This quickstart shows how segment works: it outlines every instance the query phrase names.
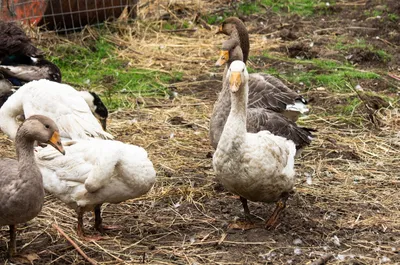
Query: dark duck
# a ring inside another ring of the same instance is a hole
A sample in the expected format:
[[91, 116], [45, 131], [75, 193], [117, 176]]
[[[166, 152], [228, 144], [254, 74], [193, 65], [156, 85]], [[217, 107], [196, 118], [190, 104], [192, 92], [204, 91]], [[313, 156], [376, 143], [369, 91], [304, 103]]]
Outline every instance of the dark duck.
[[15, 86], [20, 86], [27, 82], [41, 79], [45, 79], [57, 82], [61, 82], [61, 72], [57, 66], [44, 58], [44, 53], [33, 45], [30, 39], [20, 27], [14, 22], [8, 22], [0, 21], [0, 72]]

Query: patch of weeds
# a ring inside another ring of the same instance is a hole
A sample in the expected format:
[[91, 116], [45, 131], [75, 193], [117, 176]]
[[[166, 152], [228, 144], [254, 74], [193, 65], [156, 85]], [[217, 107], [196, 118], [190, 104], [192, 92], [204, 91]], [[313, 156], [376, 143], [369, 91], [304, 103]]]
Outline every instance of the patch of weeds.
[[380, 58], [383, 62], [389, 62], [391, 60], [392, 56], [383, 50], [377, 50], [375, 51], [376, 53]]
[[124, 61], [117, 58], [114, 45], [109, 43], [103, 39], [99, 39], [93, 46], [89, 48], [74, 44], [63, 44], [56, 46], [53, 54], [56, 54], [51, 59], [60, 69], [62, 73], [63, 82], [72, 84], [74, 86], [81, 87], [88, 90], [98, 90], [105, 91], [106, 103], [111, 104], [111, 108], [130, 106], [130, 103], [125, 96], [119, 94], [129, 94], [129, 96], [163, 96], [167, 94], [166, 84], [174, 80], [178, 80], [182, 79], [182, 73], [174, 73], [170, 74], [144, 69], [136, 69], [129, 66], [129, 62]]
[[382, 16], [383, 12], [382, 10], [366, 10], [365, 12], [364, 10], [364, 15], [368, 16], [369, 17], [373, 17]]
[[168, 22], [162, 23], [162, 29], [165, 30], [173, 30], [182, 29], [186, 29], [190, 27], [190, 25], [188, 21], [184, 21], [180, 23], [172, 23]]
[[260, 0], [260, 4], [264, 6], [271, 7], [273, 12], [286, 12], [292, 14], [297, 14], [303, 16], [309, 16], [314, 15], [320, 12], [327, 12], [330, 7], [334, 6], [335, 2], [333, 1], [308, 0]]
[[[258, 13], [260, 13], [261, 9], [261, 8], [260, 4], [256, 1], [255, 2], [251, 1], [245, 1], [245, 2], [240, 4], [238, 7], [238, 12], [243, 15], [248, 15]], [[263, 2], [262, 0], [261, 2]]]
[[385, 51], [377, 48], [371, 44], [367, 44], [365, 40], [361, 39], [357, 39], [356, 43], [349, 43], [351, 44], [346, 43], [344, 39], [339, 39], [334, 45], [330, 46], [331, 49], [344, 52], [343, 51], [347, 52], [349, 56], [349, 60], [355, 63], [370, 62], [381, 62], [386, 63], [390, 61], [392, 57]]
[[400, 16], [396, 14], [392, 13], [389, 13], [387, 16], [389, 20], [393, 22], [397, 22], [400, 18]]
[[346, 42], [344, 37], [339, 37], [334, 45], [330, 46], [332, 49], [337, 50], [347, 50], [351, 48], [367, 48], [368, 46], [365, 40], [363, 39], [356, 39], [356, 42], [352, 42], [351, 44], [346, 43]]
[[340, 106], [341, 108], [342, 109], [338, 109], [338, 113], [340, 113], [343, 115], [349, 116], [353, 115], [359, 105], [363, 103], [362, 102], [359, 98], [358, 96], [354, 97], [348, 97], [345, 104]]
[[221, 15], [209, 14], [202, 17], [209, 25], [213, 25], [221, 23], [225, 18], [229, 16], [229, 14], [227, 13], [225, 14], [224, 12], [224, 15]]
[[162, 26], [163, 29], [166, 30], [176, 30], [177, 28], [178, 27], [174, 24], [173, 24], [166, 22], [168, 23], [163, 23]]
[[[324, 59], [301, 60], [289, 58], [276, 57], [266, 54], [265, 55], [267, 57], [276, 60], [288, 62], [294, 65], [296, 70], [292, 71], [291, 73], [279, 74], [279, 77], [285, 79], [290, 82], [298, 84], [301, 83], [309, 87], [324, 87], [331, 91], [342, 92], [347, 91], [351, 91], [346, 84], [350, 81], [354, 81], [356, 84], [360, 80], [375, 79], [379, 79], [381, 76], [373, 72], [357, 70], [351, 64], [342, 64], [335, 61]], [[268, 73], [275, 74], [275, 73], [268, 71]]]
[[[227, 11], [222, 14], [209, 14], [202, 17], [209, 25], [218, 24], [226, 18], [233, 15], [238, 16], [248, 16], [246, 15], [265, 13], [267, 9], [269, 9], [276, 13], [284, 12], [288, 14], [296, 14], [302, 16], [309, 16], [321, 13], [325, 13], [330, 11], [328, 9], [335, 5], [335, 1], [308, 0], [257, 0], [253, 1], [242, 1], [236, 6], [235, 11], [231, 10]], [[329, 2], [329, 5], [326, 3]]]

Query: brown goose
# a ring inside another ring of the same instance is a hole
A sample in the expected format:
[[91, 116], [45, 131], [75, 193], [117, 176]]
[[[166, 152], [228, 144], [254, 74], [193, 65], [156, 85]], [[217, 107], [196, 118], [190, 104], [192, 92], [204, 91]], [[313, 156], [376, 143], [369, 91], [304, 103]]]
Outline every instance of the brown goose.
[[[299, 95], [288, 88], [279, 80], [269, 75], [265, 75], [270, 82], [265, 81], [262, 74], [253, 74], [249, 76], [249, 94], [247, 114], [247, 131], [255, 133], [263, 130], [267, 130], [276, 135], [292, 140], [295, 144], [298, 151], [311, 143], [311, 133], [312, 129], [304, 128], [297, 126], [295, 122], [282, 115], [289, 102], [295, 104], [295, 98], [303, 99]], [[242, 22], [236, 18], [226, 19], [218, 31], [229, 33], [231, 38], [224, 42], [220, 57], [217, 64], [226, 64], [223, 77], [223, 87], [215, 104], [212, 116], [210, 122], [210, 138], [212, 146], [216, 149], [224, 126], [229, 114], [231, 104], [229, 91], [227, 87], [226, 77], [230, 64], [235, 60], [245, 61], [248, 55], [248, 50], [249, 44], [247, 31]], [[245, 47], [247, 51], [243, 52], [241, 47]], [[242, 29], [236, 30], [237, 27]], [[233, 23], [237, 21], [237, 25]]]
[[46, 143], [51, 145], [59, 151], [64, 154], [64, 150], [60, 140], [58, 128], [52, 120], [44, 116], [34, 115], [29, 118], [19, 127], [15, 141], [16, 149], [18, 160], [6, 158], [0, 159], [0, 225], [9, 225], [10, 231], [10, 236], [9, 255], [12, 256], [16, 253], [16, 224], [26, 222], [34, 218], [41, 210], [44, 200], [44, 192], [42, 176], [38, 167], [35, 161], [34, 150], [34, 142]]
[[[290, 89], [277, 78], [268, 74], [262, 73], [254, 73], [249, 75], [249, 107], [260, 107], [284, 114], [285, 116], [293, 121], [297, 120], [300, 114], [308, 111], [306, 106], [307, 102], [302, 96]], [[235, 17], [229, 17], [221, 25], [217, 33], [225, 34], [230, 36], [228, 40], [224, 42], [220, 53], [220, 57], [216, 64], [218, 67], [226, 63], [224, 78], [231, 62], [235, 60], [241, 60], [246, 63], [248, 58], [250, 45], [249, 44], [249, 38], [247, 30], [243, 22], [239, 19]]]
[[[255, 133], [263, 130], [267, 130], [276, 135], [284, 137], [291, 140], [295, 143], [297, 150], [299, 150], [311, 143], [311, 133], [312, 129], [304, 128], [298, 126], [292, 121], [279, 112], [266, 107], [264, 103], [275, 97], [275, 93], [279, 94], [280, 90], [275, 86], [268, 83], [264, 83], [260, 82], [259, 85], [264, 87], [259, 90], [257, 86], [253, 86], [253, 93], [249, 92], [249, 100], [247, 112], [247, 131]], [[223, 129], [226, 121], [229, 115], [231, 104], [230, 93], [227, 85], [226, 75], [230, 64], [234, 59], [243, 61], [243, 54], [240, 47], [237, 45], [238, 41], [232, 39], [225, 42], [223, 47], [235, 46], [229, 50], [232, 55], [225, 68], [223, 80], [223, 87], [215, 104], [210, 121], [210, 138], [212, 146], [216, 149]], [[252, 100], [250, 100], [250, 93], [252, 96]], [[250, 80], [251, 75], [248, 76]]]

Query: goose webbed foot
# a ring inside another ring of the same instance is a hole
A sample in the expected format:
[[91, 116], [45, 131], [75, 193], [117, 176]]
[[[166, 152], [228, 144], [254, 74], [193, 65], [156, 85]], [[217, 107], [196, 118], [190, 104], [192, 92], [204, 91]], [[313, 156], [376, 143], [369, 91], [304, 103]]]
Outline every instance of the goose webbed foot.
[[281, 213], [286, 207], [286, 202], [290, 194], [286, 193], [284, 194], [283, 194], [277, 203], [274, 211], [270, 217], [267, 221], [265, 226], [267, 227], [265, 228], [273, 228], [277, 226], [279, 217]]

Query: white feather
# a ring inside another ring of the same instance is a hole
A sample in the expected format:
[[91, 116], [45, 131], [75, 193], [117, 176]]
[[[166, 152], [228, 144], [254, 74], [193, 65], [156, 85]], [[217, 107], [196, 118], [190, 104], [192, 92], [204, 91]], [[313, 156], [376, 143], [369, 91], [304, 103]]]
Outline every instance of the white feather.
[[92, 137], [96, 138], [113, 139], [112, 135], [104, 131], [80, 93], [70, 86], [47, 80], [39, 80], [30, 82], [18, 89], [4, 104], [0, 110], [0, 127], [2, 131], [8, 135], [11, 139], [15, 139], [15, 135], [19, 125], [16, 120], [17, 116], [22, 114], [27, 118], [33, 115], [38, 114], [46, 116], [54, 120], [59, 128], [61, 137], [71, 139], [88, 139]]
[[244, 63], [240, 61], [234, 61], [230, 66], [230, 71], [228, 71], [228, 79], [232, 70], [241, 73], [242, 87], [236, 92], [231, 94], [232, 105], [231, 110], [216, 150], [213, 156], [213, 165], [217, 179], [230, 191], [252, 201], [271, 202], [277, 201], [284, 192], [290, 192], [293, 188], [295, 182], [294, 159], [296, 152], [295, 144], [291, 140], [275, 135], [268, 131], [261, 131], [257, 133], [247, 133], [246, 126], [246, 115], [247, 103], [248, 81], [249, 77]]
[[304, 114], [308, 112], [309, 110], [306, 105], [306, 104], [300, 101], [296, 101], [295, 104], [291, 104], [286, 106], [286, 110], [289, 111], [300, 112], [298, 113]]
[[116, 141], [93, 139], [88, 140], [79, 140], [68, 143], [63, 143], [66, 152], [65, 157], [49, 146], [44, 148], [38, 146], [35, 153], [38, 165], [42, 173], [44, 185], [44, 188], [76, 211], [79, 207], [86, 211], [92, 210], [94, 206], [105, 202], [112, 203], [118, 203], [130, 199], [138, 197], [148, 192], [155, 182], [156, 173], [146, 151], [140, 147]]

